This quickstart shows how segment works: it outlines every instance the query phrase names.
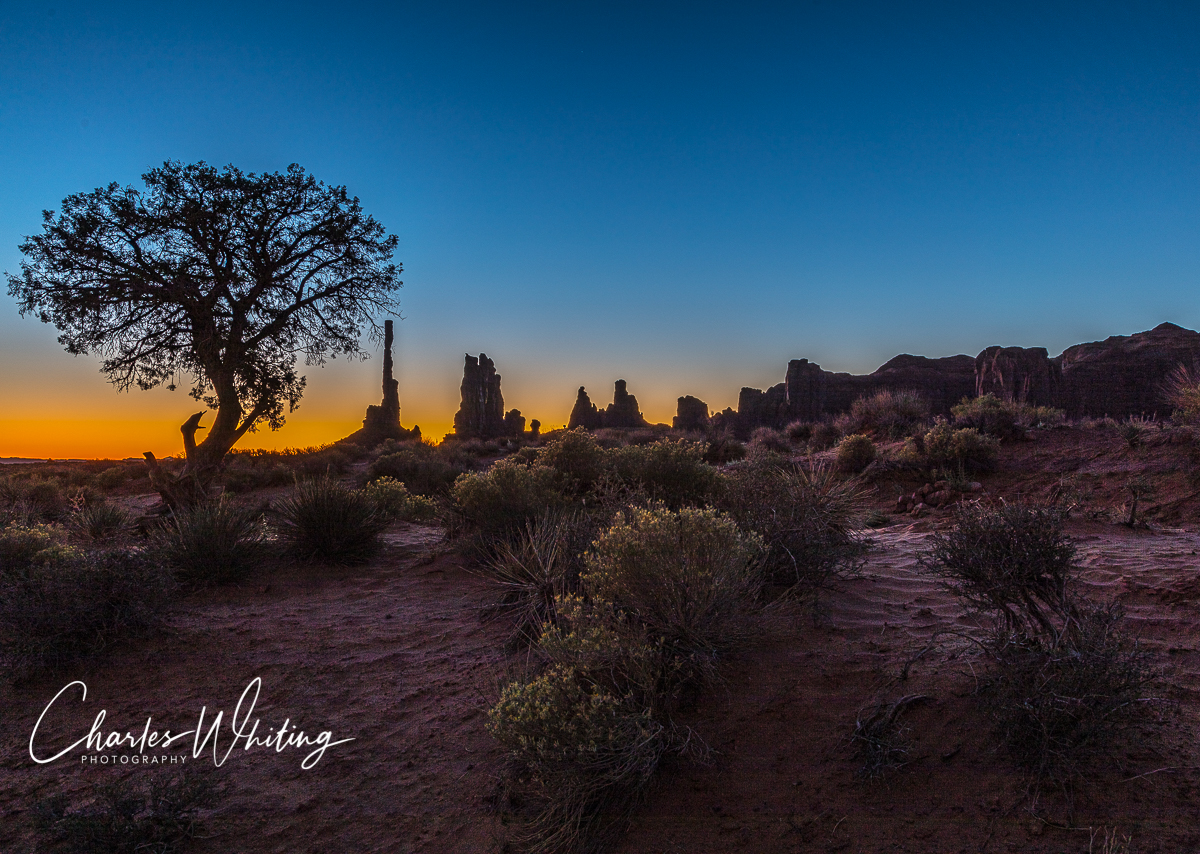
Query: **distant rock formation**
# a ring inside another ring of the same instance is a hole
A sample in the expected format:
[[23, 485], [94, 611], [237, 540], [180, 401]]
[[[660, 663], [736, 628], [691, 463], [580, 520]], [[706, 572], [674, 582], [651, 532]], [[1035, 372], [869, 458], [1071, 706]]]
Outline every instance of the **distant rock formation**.
[[1055, 359], [1061, 371], [1062, 388], [1054, 405], [1066, 410], [1069, 416], [1108, 416], [1123, 418], [1133, 415], [1168, 415], [1173, 408], [1163, 398], [1163, 385], [1170, 372], [1180, 365], [1193, 369], [1200, 368], [1200, 333], [1169, 323], [1163, 323], [1149, 331], [1126, 336], [1113, 336], [1101, 341], [1072, 346]]
[[457, 437], [489, 439], [506, 435], [505, 417], [500, 387], [501, 377], [496, 372], [493, 361], [481, 352], [478, 358], [469, 355], [465, 356], [464, 376], [460, 387], [461, 397], [460, 407], [454, 418], [454, 432]]
[[627, 391], [627, 383], [624, 379], [616, 381], [613, 402], [603, 410], [599, 410], [591, 401], [584, 387], [579, 388], [576, 401], [568, 422], [568, 430], [580, 427], [591, 430], [603, 427], [617, 429], [632, 429], [650, 426], [639, 409], [636, 397]]
[[514, 409], [506, 413], [503, 420], [504, 426], [504, 435], [512, 437], [520, 437], [524, 434], [525, 428], [526, 420], [519, 410]]
[[615, 382], [614, 400], [605, 410], [603, 416], [603, 426], [618, 429], [631, 429], [650, 426], [643, 417], [635, 397], [627, 391], [626, 380], [620, 379]]
[[419, 439], [421, 435], [419, 425], [410, 430], [403, 428], [400, 423], [400, 406], [398, 392], [398, 381], [393, 378], [392, 346], [393, 346], [393, 320], [385, 320], [385, 332], [383, 366], [383, 397], [380, 405], [368, 405], [362, 428], [341, 441], [371, 447], [389, 439], [400, 441]]
[[578, 391], [576, 400], [568, 422], [568, 429], [575, 429], [580, 427], [590, 430], [598, 429], [601, 425], [602, 416], [590, 399], [584, 387], [582, 385]]
[[992, 346], [982, 351], [975, 359], [975, 395], [992, 394], [1004, 400], [1038, 406], [1051, 406], [1060, 398], [1062, 374], [1058, 363], [1051, 360], [1045, 348], [1029, 348]]
[[673, 419], [672, 425], [674, 429], [690, 431], [704, 431], [709, 425], [709, 411], [706, 402], [689, 395], [683, 397], [679, 397], [677, 401], [677, 414]]

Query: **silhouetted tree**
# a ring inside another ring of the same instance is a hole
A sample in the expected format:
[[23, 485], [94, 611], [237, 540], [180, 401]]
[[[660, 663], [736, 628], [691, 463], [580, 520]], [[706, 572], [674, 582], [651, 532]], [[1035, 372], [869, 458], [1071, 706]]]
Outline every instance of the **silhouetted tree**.
[[306, 365], [322, 364], [327, 355], [360, 355], [359, 334], [364, 326], [378, 336], [377, 314], [394, 310], [401, 267], [391, 260], [397, 243], [342, 187], [327, 187], [294, 164], [283, 173], [246, 174], [236, 168], [169, 162], [143, 175], [145, 190], [116, 185], [65, 198], [60, 213], [43, 212], [43, 233], [25, 239], [21, 275], [8, 275], [8, 292], [19, 301], [21, 314], [31, 313], [62, 331], [59, 340], [71, 354], [97, 353], [104, 358], [102, 369], [120, 389], [174, 386], [185, 374], [191, 378], [191, 395], [217, 412], [202, 443], [194, 438], [204, 412], [195, 413], [182, 426], [187, 463], [177, 476], [164, 471], [149, 451], [145, 455], [156, 487], [170, 506], [187, 506], [203, 501], [225, 455], [243, 435], [263, 424], [277, 430], [301, 399], [306, 379], [297, 373], [297, 356], [303, 353]]

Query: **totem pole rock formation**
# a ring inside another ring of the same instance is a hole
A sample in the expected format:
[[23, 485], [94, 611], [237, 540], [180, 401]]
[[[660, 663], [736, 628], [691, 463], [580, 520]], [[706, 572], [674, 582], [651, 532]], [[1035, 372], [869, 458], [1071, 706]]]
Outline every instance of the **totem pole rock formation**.
[[341, 441], [367, 446], [373, 446], [389, 439], [400, 441], [420, 439], [420, 426], [415, 426], [410, 430], [403, 428], [400, 423], [400, 405], [398, 393], [398, 382], [393, 376], [393, 367], [392, 348], [394, 340], [393, 320], [385, 320], [385, 329], [382, 390], [383, 396], [381, 405], [368, 405], [362, 428]]

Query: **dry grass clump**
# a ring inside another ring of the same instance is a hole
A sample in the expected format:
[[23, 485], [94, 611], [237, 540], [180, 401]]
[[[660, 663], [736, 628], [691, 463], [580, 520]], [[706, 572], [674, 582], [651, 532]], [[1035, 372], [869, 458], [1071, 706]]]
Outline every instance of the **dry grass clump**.
[[47, 562], [38, 562], [0, 574], [0, 663], [18, 680], [46, 670], [55, 670], [93, 654], [117, 638], [141, 635], [160, 627], [174, 597], [175, 586], [169, 569], [135, 551], [117, 550], [72, 554]]
[[325, 476], [314, 480], [298, 482], [292, 495], [279, 503], [274, 510], [274, 527], [288, 552], [297, 558], [349, 565], [365, 563], [381, 549], [380, 537], [389, 520], [372, 499], [361, 491], [351, 489]]
[[812, 426], [809, 438], [809, 450], [814, 451], [823, 451], [833, 447], [843, 436], [843, 430], [837, 425], [831, 422], [820, 422]]
[[185, 581], [199, 584], [228, 582], [241, 578], [260, 563], [267, 554], [266, 534], [260, 513], [223, 500], [177, 512], [158, 534], [155, 543], [155, 553]]
[[179, 851], [204, 828], [199, 814], [218, 803], [217, 790], [210, 778], [200, 773], [189, 771], [174, 776], [156, 775], [140, 786], [128, 780], [120, 780], [98, 786], [94, 800], [88, 805], [70, 810], [66, 796], [55, 796], [39, 802], [35, 808], [35, 825], [49, 844], [49, 850], [86, 854], [170, 854]]
[[929, 419], [930, 403], [917, 391], [883, 389], [869, 396], [860, 397], [851, 403], [849, 433], [870, 433], [880, 438], [903, 439], [922, 429]]
[[1012, 758], [1032, 773], [1037, 785], [1048, 782], [1068, 790], [1088, 769], [1111, 755], [1148, 709], [1148, 691], [1157, 678], [1146, 656], [1122, 630], [1123, 615], [1118, 605], [1097, 605], [1077, 597], [1072, 588], [1076, 549], [1063, 530], [1064, 513], [1058, 508], [1008, 504], [995, 509], [967, 505], [956, 511], [956, 528], [932, 535], [932, 547], [923, 560], [926, 567], [944, 578], [951, 589], [991, 621], [991, 632], [978, 641], [991, 658], [990, 672], [983, 677], [979, 694]]
[[816, 591], [829, 586], [834, 580], [854, 575], [861, 567], [865, 546], [856, 532], [856, 521], [863, 508], [865, 495], [857, 481], [839, 479], [829, 468], [780, 465], [766, 461], [745, 464], [727, 474], [727, 485], [719, 505], [745, 530], [754, 532], [762, 538], [766, 551], [763, 562], [766, 579], [772, 583]]

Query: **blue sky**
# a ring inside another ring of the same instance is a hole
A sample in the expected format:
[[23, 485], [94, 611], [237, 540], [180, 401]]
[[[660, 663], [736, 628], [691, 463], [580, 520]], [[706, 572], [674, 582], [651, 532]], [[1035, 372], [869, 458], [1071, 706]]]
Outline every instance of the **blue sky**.
[[[113, 182], [130, 183], [167, 158], [270, 171], [298, 162], [326, 183], [345, 184], [399, 240], [405, 283], [399, 351], [403, 419], [441, 435], [455, 411], [463, 353], [485, 352], [498, 362], [507, 403], [550, 425], [564, 422], [579, 384], [603, 401], [623, 376], [652, 420], [669, 420], [677, 395], [696, 394], [716, 409], [735, 404], [739, 386], [778, 383], [789, 358], [809, 357], [828, 369], [868, 372], [896, 353], [974, 354], [989, 344], [1045, 346], [1054, 354], [1074, 343], [1147, 329], [1165, 320], [1200, 328], [1200, 7], [1193, 4], [895, 4], [818, 2], [787, 4], [77, 4], [0, 6], [0, 269], [19, 269], [18, 244], [65, 195]], [[18, 317], [10, 297], [0, 298], [0, 456], [26, 452], [31, 423], [122, 423], [127, 442], [112, 453], [173, 452], [191, 401], [180, 393], [115, 393], [90, 359], [63, 354], [52, 329]], [[266, 445], [307, 445], [348, 433], [378, 395], [378, 361], [309, 371], [309, 391], [284, 432], [255, 438]]]

